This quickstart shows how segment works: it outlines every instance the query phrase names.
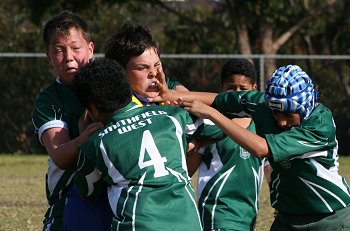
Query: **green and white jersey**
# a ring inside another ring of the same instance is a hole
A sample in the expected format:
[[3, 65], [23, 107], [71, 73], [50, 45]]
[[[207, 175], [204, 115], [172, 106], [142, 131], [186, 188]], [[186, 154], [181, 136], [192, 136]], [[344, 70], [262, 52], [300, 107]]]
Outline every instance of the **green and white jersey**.
[[350, 204], [350, 194], [349, 187], [346, 181], [342, 176], [338, 174], [338, 159], [336, 133], [335, 125], [330, 110], [321, 104], [316, 107], [309, 117], [302, 122], [299, 126], [295, 127], [288, 131], [285, 131], [278, 127], [264, 101], [264, 93], [253, 91], [238, 93], [223, 93], [217, 96], [213, 105], [220, 111], [226, 113], [247, 113], [251, 114], [255, 123], [257, 134], [265, 137], [272, 153], [272, 157], [269, 161], [273, 170], [271, 174], [270, 189], [271, 203], [274, 208], [284, 213], [301, 215], [306, 214], [330, 213], [345, 207]]
[[186, 161], [186, 148], [187, 144], [186, 135], [207, 138], [212, 136], [205, 133], [203, 119], [195, 119], [186, 111], [178, 107], [166, 106], [141, 107], [132, 102], [124, 108], [116, 112], [106, 123], [105, 127], [91, 136], [89, 140], [81, 145], [78, 161], [78, 170], [75, 177], [76, 184], [82, 196], [92, 199], [97, 198], [101, 195], [101, 181], [107, 183], [109, 202], [115, 215], [112, 225], [112, 230], [172, 230], [176, 231], [189, 230], [193, 231], [202, 229], [200, 222], [193, 189], [191, 185], [191, 179], [188, 175]]
[[[83, 112], [83, 109], [71, 88], [61, 84], [58, 79], [55, 82], [39, 93], [35, 101], [32, 117], [32, 121], [36, 132], [40, 141], [45, 130], [55, 127], [60, 127], [68, 130], [69, 134], [72, 139], [79, 135], [78, 122], [79, 118]], [[48, 161], [48, 170], [46, 176], [46, 195], [50, 206], [46, 213], [45, 217], [62, 217], [67, 194], [73, 181], [72, 180], [75, 170], [60, 170], [50, 158]]]
[[[198, 171], [198, 185], [197, 189], [198, 199], [198, 206], [204, 230], [249, 230], [255, 230], [255, 226], [258, 209], [258, 197], [264, 174], [263, 168], [264, 166], [264, 158], [262, 161], [252, 155], [233, 141], [230, 137], [226, 138], [205, 148], [203, 159]], [[255, 133], [253, 121], [247, 129]]]

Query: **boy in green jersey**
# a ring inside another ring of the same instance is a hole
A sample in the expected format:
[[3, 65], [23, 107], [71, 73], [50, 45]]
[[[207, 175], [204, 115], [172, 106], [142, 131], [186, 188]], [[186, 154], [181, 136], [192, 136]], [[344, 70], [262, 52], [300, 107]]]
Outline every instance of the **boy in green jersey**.
[[[179, 94], [167, 90], [162, 79], [158, 85], [162, 90], [160, 95], [163, 100], [173, 100], [181, 96], [184, 108], [198, 116], [210, 119], [237, 143], [256, 157], [268, 157], [272, 168], [270, 184], [270, 197], [272, 206], [278, 210], [277, 216], [271, 228], [272, 231], [283, 230], [350, 230], [350, 196], [349, 187], [345, 179], [338, 174], [338, 156], [335, 124], [330, 110], [322, 104], [317, 102], [317, 93], [311, 79], [298, 65], [287, 65], [276, 70], [269, 79], [265, 93], [255, 91], [224, 93], [218, 95], [213, 93], [185, 92]], [[227, 113], [241, 113], [249, 113], [254, 120], [257, 134], [242, 128], [226, 117]]]
[[[142, 25], [131, 25], [125, 24], [113, 34], [113, 35], [108, 41], [105, 50], [105, 57], [111, 59], [115, 60], [125, 68], [133, 93], [133, 101], [140, 105], [151, 105], [147, 99], [158, 96], [159, 90], [156, 83], [156, 76], [158, 72], [163, 72], [162, 64], [160, 58], [160, 50], [159, 45], [152, 35], [150, 29]], [[188, 91], [185, 87], [178, 82], [167, 79], [167, 84], [170, 89], [175, 89], [179, 91]]]
[[[197, 188], [198, 204], [203, 230], [236, 230], [251, 231], [255, 230], [255, 223], [258, 211], [258, 197], [263, 179], [266, 160], [265, 158], [257, 158], [252, 155], [233, 141], [230, 137], [226, 138], [208, 146], [200, 148], [198, 152], [191, 153], [187, 159], [190, 177], [197, 169], [199, 161], [195, 158], [200, 158], [202, 162], [199, 167], [198, 172], [198, 184]], [[231, 59], [223, 65], [221, 72], [221, 92], [244, 91], [257, 89], [256, 80], [256, 72], [252, 63], [246, 59]], [[238, 118], [238, 115], [232, 115], [232, 120], [238, 123], [243, 127], [255, 133], [255, 127], [253, 122], [250, 117]]]
[[[79, 16], [66, 11], [49, 19], [43, 30], [43, 39], [46, 46], [46, 55], [56, 74], [54, 82], [39, 93], [35, 101], [32, 117], [34, 127], [40, 141], [45, 147], [49, 155], [48, 166], [46, 177], [46, 194], [49, 206], [45, 215], [43, 230], [58, 231], [82, 230], [101, 231], [106, 230], [110, 227], [112, 219], [112, 213], [107, 200], [107, 190], [105, 198], [94, 202], [82, 200], [72, 182], [74, 176], [78, 151], [78, 145], [84, 141], [94, 132], [101, 127], [102, 123], [92, 123], [88, 126], [83, 116], [84, 110], [71, 88], [74, 75], [78, 69], [88, 63], [93, 56], [94, 45], [91, 39], [86, 22]], [[78, 126], [79, 117], [82, 123]]]
[[80, 69], [74, 80], [76, 93], [81, 102], [88, 110], [90, 117], [95, 121], [103, 122], [105, 126], [81, 145], [75, 181], [82, 196], [93, 200], [100, 197], [103, 192], [104, 184], [108, 184], [108, 195], [110, 204], [115, 216], [112, 225], [112, 230], [171, 230], [182, 231], [189, 230], [193, 231], [202, 230], [190, 178], [188, 176], [185, 156], [187, 143], [186, 135], [206, 135], [198, 127], [203, 124], [203, 119], [193, 119], [189, 113], [179, 107], [165, 106], [142, 107], [131, 101], [132, 92], [124, 69], [115, 60], [105, 59], [97, 59]]

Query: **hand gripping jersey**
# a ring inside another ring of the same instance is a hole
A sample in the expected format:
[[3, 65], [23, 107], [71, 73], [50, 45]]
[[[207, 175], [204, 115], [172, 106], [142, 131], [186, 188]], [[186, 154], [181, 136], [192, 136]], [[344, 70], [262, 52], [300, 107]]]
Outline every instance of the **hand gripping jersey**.
[[347, 206], [350, 202], [349, 186], [344, 178], [338, 174], [338, 161], [336, 133], [335, 125], [330, 110], [320, 103], [313, 111], [299, 126], [295, 127], [288, 131], [281, 130], [273, 118], [271, 112], [267, 107], [264, 100], [264, 93], [253, 91], [246, 92], [237, 92], [223, 93], [217, 96], [213, 104], [213, 106], [223, 113], [244, 113], [251, 114], [256, 126], [256, 131], [258, 135], [265, 137], [271, 151], [273, 157], [268, 160], [273, 170], [271, 174], [270, 189], [271, 203], [273, 207], [284, 213], [297, 215], [310, 214], [331, 213]]
[[[198, 177], [198, 206], [204, 230], [255, 230], [255, 225], [258, 209], [258, 197], [264, 174], [263, 168], [265, 159], [261, 160], [253, 156], [233, 141], [230, 137], [226, 138], [205, 148], [203, 160], [199, 168]], [[247, 129], [255, 133], [253, 121]]]
[[[40, 141], [43, 133], [46, 130], [53, 127], [61, 127], [67, 129], [71, 138], [73, 139], [79, 135], [78, 125], [78, 121], [84, 110], [78, 101], [72, 90], [68, 87], [61, 84], [56, 80], [53, 84], [38, 94], [37, 98], [36, 98], [32, 115], [32, 121]], [[48, 209], [45, 215], [44, 223], [51, 222], [51, 230], [55, 230], [54, 227], [61, 227], [64, 223], [57, 224], [62, 217], [64, 207], [66, 200], [67, 194], [72, 183], [72, 179], [74, 175], [75, 169], [69, 170], [60, 170], [50, 158], [48, 161], [48, 170], [46, 174], [46, 196], [50, 207]], [[63, 229], [63, 227], [58, 229]]]
[[[39, 93], [35, 101], [32, 116], [32, 121], [40, 142], [42, 135], [47, 129], [55, 127], [62, 127], [68, 131], [71, 139], [73, 139], [79, 135], [78, 121], [84, 110], [71, 88], [60, 83], [59, 78], [57, 78], [55, 82]], [[51, 159], [48, 159], [48, 170], [46, 174], [46, 195], [49, 205], [49, 207], [45, 215], [44, 224], [44, 229], [49, 228], [52, 230], [63, 230], [63, 223], [62, 218], [67, 196], [67, 194], [71, 188], [75, 171], [75, 169], [69, 170], [61, 170], [55, 165]], [[173, 90], [179, 83], [168, 80], [168, 87]], [[137, 97], [133, 97], [133, 100], [137, 101]], [[73, 193], [78, 193], [74, 191]]]
[[101, 181], [107, 183], [109, 200], [112, 209], [115, 215], [112, 225], [112, 230], [171, 230], [182, 231], [189, 230], [193, 231], [201, 230], [201, 226], [191, 183], [191, 179], [188, 175], [185, 155], [187, 146], [186, 135], [207, 138], [216, 138], [211, 134], [205, 134], [205, 126], [212, 126], [203, 124], [203, 119], [194, 120], [189, 113], [179, 107], [167, 106], [141, 107], [132, 102], [130, 104], [116, 112], [106, 123], [105, 127], [91, 137], [88, 141], [81, 145], [78, 163], [78, 169], [75, 179], [82, 196], [92, 199], [98, 197], [101, 192]]

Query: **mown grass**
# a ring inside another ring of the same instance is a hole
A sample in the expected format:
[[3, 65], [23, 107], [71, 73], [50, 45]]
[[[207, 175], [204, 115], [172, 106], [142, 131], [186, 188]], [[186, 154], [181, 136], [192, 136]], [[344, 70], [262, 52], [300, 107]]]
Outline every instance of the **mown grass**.
[[[45, 180], [45, 174], [47, 167], [47, 155], [7, 155], [1, 154], [0, 159], [0, 230], [9, 231], [20, 231], [24, 230], [31, 231], [38, 231], [42, 229], [42, 219], [47, 207], [44, 184]], [[260, 197], [260, 211], [257, 223], [257, 231], [268, 231], [273, 219], [273, 210], [270, 205], [268, 189], [266, 182], [264, 182]], [[340, 163], [340, 172], [350, 183], [350, 157], [341, 157], [339, 161]]]
[[29, 230], [38, 231], [42, 229], [42, 219], [46, 210], [47, 203], [45, 196], [45, 174], [47, 166], [47, 156], [33, 155], [0, 155], [0, 220], [0, 230], [12, 231]]

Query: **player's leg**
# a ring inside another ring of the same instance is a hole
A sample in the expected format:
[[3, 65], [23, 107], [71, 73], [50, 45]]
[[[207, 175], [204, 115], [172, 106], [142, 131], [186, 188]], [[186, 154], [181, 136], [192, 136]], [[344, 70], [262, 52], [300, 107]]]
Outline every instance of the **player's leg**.
[[65, 231], [106, 231], [111, 229], [111, 225], [113, 216], [113, 212], [110, 208], [107, 197], [97, 201], [91, 202], [85, 200], [81, 198], [74, 185], [71, 191], [70, 191], [68, 196], [67, 203], [64, 210], [64, 221]]
[[62, 217], [60, 218], [46, 217], [43, 222], [43, 231], [62, 231], [64, 228], [63, 222], [63, 218]]

